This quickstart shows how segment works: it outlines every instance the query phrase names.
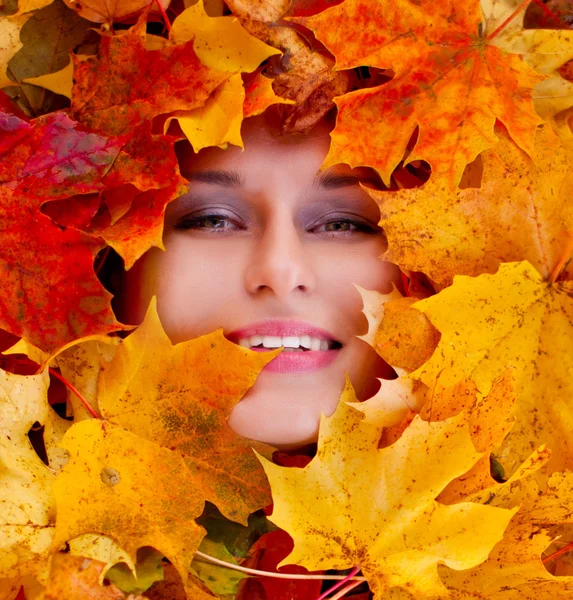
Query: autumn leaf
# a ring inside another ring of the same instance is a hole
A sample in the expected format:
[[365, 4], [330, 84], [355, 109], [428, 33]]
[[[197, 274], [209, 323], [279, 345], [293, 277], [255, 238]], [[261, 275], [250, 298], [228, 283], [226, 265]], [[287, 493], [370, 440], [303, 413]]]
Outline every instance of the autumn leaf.
[[536, 447], [546, 443], [553, 454], [547, 469], [571, 468], [570, 434], [572, 414], [570, 403], [573, 366], [571, 349], [573, 310], [571, 282], [547, 283], [531, 265], [525, 261], [520, 263], [502, 263], [495, 275], [485, 274], [475, 278], [455, 276], [453, 285], [434, 296], [416, 303], [413, 307], [425, 313], [441, 334], [440, 342], [430, 360], [408, 376], [430, 384], [439, 376], [444, 386], [452, 385], [461, 380], [473, 380], [481, 394], [488, 395], [494, 380], [507, 368], [511, 369], [519, 392], [516, 410], [516, 424], [506, 441], [499, 458], [510, 474]]
[[98, 56], [92, 57], [73, 57], [75, 82], [72, 91], [71, 113], [77, 120], [94, 129], [115, 135], [127, 132], [142, 121], [177, 110], [188, 110], [202, 106], [217, 86], [230, 77], [231, 73], [217, 72], [202, 64], [193, 49], [194, 40], [181, 44], [166, 44], [160, 49], [147, 51], [145, 41], [145, 21], [140, 19], [136, 25], [122, 35], [112, 37], [102, 35]]
[[163, 331], [153, 302], [142, 325], [120, 345], [112, 361], [99, 373], [99, 407], [104, 421], [93, 419], [74, 423], [60, 444], [70, 455], [70, 460], [58, 475], [53, 487], [57, 506], [57, 515], [54, 548], [81, 534], [95, 531], [114, 538], [135, 563], [136, 551], [143, 546], [152, 546], [165, 555], [177, 568], [184, 582], [188, 581], [187, 569], [205, 533], [193, 520], [202, 513], [205, 500], [213, 502], [229, 518], [246, 523], [248, 514], [271, 502], [264, 473], [253, 454], [252, 446], [268, 454], [267, 445], [242, 439], [225, 424], [234, 405], [254, 382], [258, 373], [277, 353], [256, 353], [225, 340], [221, 331], [173, 346]]
[[260, 70], [254, 73], [245, 75], [245, 100], [243, 106], [243, 114], [244, 118], [261, 114], [270, 106], [277, 103], [294, 105], [294, 101], [276, 95], [272, 86], [272, 79], [264, 76]]
[[[67, 6], [75, 10], [84, 18], [97, 23], [111, 23], [115, 21], [120, 21], [135, 16], [150, 6], [149, 0], [125, 0], [110, 2], [107, 0], [82, 0], [80, 3], [75, 0], [63, 0]], [[164, 10], [169, 6], [171, 0], [159, 0]]]
[[361, 296], [364, 305], [363, 312], [368, 321], [368, 330], [366, 334], [357, 337], [368, 343], [396, 371], [398, 378], [391, 380], [380, 380], [381, 388], [372, 398], [349, 405], [365, 415], [365, 422], [384, 427], [390, 427], [398, 425], [409, 411], [418, 411], [426, 401], [427, 386], [404, 376], [426, 361], [435, 349], [439, 335], [424, 314], [410, 307], [418, 299], [403, 297], [394, 285], [392, 292], [385, 294], [363, 288], [354, 284]]
[[[368, 165], [376, 169], [388, 186], [392, 172], [402, 159], [407, 145], [417, 125], [419, 129], [418, 140], [407, 161], [424, 160], [431, 164], [433, 174], [442, 175], [452, 190], [459, 182], [464, 169], [480, 152], [498, 143], [493, 128], [497, 118], [507, 127], [514, 142], [533, 157], [533, 136], [540, 119], [534, 112], [531, 89], [542, 78], [518, 56], [507, 53], [492, 45], [489, 30], [479, 31], [481, 21], [480, 6], [476, 0], [441, 3], [430, 6], [405, 0], [377, 3], [370, 0], [347, 0], [311, 17], [291, 17], [286, 19], [307, 26], [336, 57], [336, 70], [349, 69], [362, 65], [392, 70], [395, 76], [388, 83], [369, 89], [351, 92], [335, 100], [338, 110], [336, 127], [331, 134], [332, 144], [323, 168], [342, 162], [351, 166]], [[354, 133], [369, 131], [367, 138]], [[352, 36], [351, 31], [361, 31], [360, 36]]]
[[[98, 580], [105, 565], [103, 563], [82, 557], [77, 557], [62, 553], [56, 553], [52, 559], [50, 577], [44, 595], [45, 600], [60, 600], [64, 597], [68, 600], [123, 600], [127, 597], [119, 588], [112, 584], [105, 587], [99, 585]], [[132, 596], [129, 600], [145, 600], [140, 596]]]
[[[201, 63], [215, 70], [235, 73], [216, 89], [203, 106], [189, 111], [176, 111], [172, 117], [177, 119], [182, 130], [196, 153], [204, 147], [213, 146], [224, 148], [230, 143], [243, 148], [240, 129], [243, 118], [243, 105], [245, 97], [245, 91], [240, 73], [253, 71], [270, 56], [280, 54], [280, 51], [267, 45], [248, 33], [234, 17], [230, 16], [213, 18], [208, 16], [203, 5], [203, 0], [198, 2], [181, 13], [173, 23], [170, 33], [170, 39], [179, 44], [193, 40], [193, 47]], [[166, 131], [171, 119], [167, 119], [165, 126]], [[221, 39], [225, 39], [225, 44], [220, 44]]]
[[[291, 580], [277, 579], [270, 577], [259, 577], [245, 580], [242, 584], [236, 600], [250, 600], [254, 598], [273, 600], [305, 600], [318, 597], [321, 593], [322, 581], [315, 579], [306, 580], [302, 579]], [[250, 548], [250, 558], [241, 562], [241, 566], [272, 573], [277, 571], [277, 565], [293, 551], [293, 540], [285, 531], [275, 530], [264, 535]], [[286, 565], [281, 568], [280, 573], [305, 574], [308, 570], [296, 565]], [[263, 590], [264, 596], [257, 595], [259, 590]]]
[[45, 582], [48, 575], [50, 547], [53, 535], [54, 500], [50, 488], [54, 475], [41, 460], [29, 443], [28, 432], [36, 421], [47, 426], [51, 411], [46, 400], [48, 381], [47, 373], [25, 377], [0, 371], [0, 575], [0, 597], [4, 598], [1, 591], [10, 586], [16, 592], [27, 576], [28, 582], [35, 579]]
[[440, 576], [447, 588], [449, 593], [447, 597], [456, 600], [544, 600], [565, 599], [573, 597], [573, 577], [554, 577], [547, 572], [540, 559], [540, 555], [552, 540], [546, 532], [531, 525], [514, 527], [510, 525], [502, 541], [498, 543], [486, 561], [474, 569], [463, 571], [455, 571], [439, 566]]
[[279, 352], [255, 353], [225, 339], [220, 329], [213, 333], [173, 346], [161, 327], [154, 302], [149, 308], [144, 322], [118, 349], [112, 362], [101, 372], [99, 382], [99, 406], [104, 417], [142, 437], [182, 454], [188, 469], [201, 484], [205, 499], [215, 504], [226, 517], [246, 524], [249, 513], [270, 503], [268, 483], [252, 451], [253, 447], [266, 454], [272, 449], [267, 445], [240, 437], [226, 423], [234, 406], [255, 381], [260, 371]]
[[[73, 11], [69, 9], [62, 2], [56, 1], [28, 16], [29, 18], [21, 30], [20, 38], [23, 46], [10, 61], [9, 66], [10, 72], [17, 82], [48, 75], [61, 70], [69, 64], [71, 68], [70, 57], [73, 49], [82, 42], [92, 24], [88, 21], [82, 19]], [[26, 86], [26, 98], [31, 107], [35, 109], [38, 115], [43, 103], [45, 91]]]
[[46, 6], [50, 5], [55, 0], [18, 0], [18, 10], [17, 14], [20, 14], [42, 9]]
[[[482, 174], [477, 183], [452, 192], [445, 179], [434, 176], [422, 187], [389, 193], [363, 187], [377, 203], [381, 213], [380, 225], [388, 238], [388, 248], [383, 258], [410, 270], [424, 272], [440, 285], [449, 285], [455, 275], [478, 275], [485, 272], [494, 273], [502, 262], [528, 260], [544, 277], [548, 277], [566, 249], [573, 230], [573, 209], [570, 202], [573, 186], [570, 154], [561, 146], [557, 137], [548, 124], [537, 128], [535, 140], [536, 164], [515, 145], [501, 128], [495, 129], [500, 140], [496, 147], [481, 154], [475, 167]], [[570, 266], [567, 276], [573, 275]]]
[[[153, 244], [161, 245], [160, 232], [165, 204], [186, 189], [177, 169], [173, 148], [160, 138], [149, 136], [149, 127], [118, 137], [107, 138], [82, 127], [62, 113], [54, 113], [29, 121], [9, 107], [8, 101], [4, 100], [7, 109], [2, 124], [6, 135], [4, 144], [0, 143], [0, 196], [1, 202], [0, 261], [4, 269], [4, 296], [0, 306], [0, 326], [17, 335], [23, 336], [39, 348], [49, 351], [81, 337], [126, 328], [116, 320], [109, 303], [111, 296], [98, 281], [93, 270], [93, 261], [98, 251], [104, 247], [103, 237], [125, 254], [129, 265]], [[83, 226], [72, 219], [58, 225], [44, 213], [44, 203], [55, 210], [51, 201], [67, 200], [74, 195], [80, 207], [87, 193], [99, 193], [124, 184], [128, 181], [146, 191], [155, 187], [160, 189], [148, 193], [145, 205], [132, 207], [136, 218], [124, 216], [122, 237], [116, 238], [112, 227], [100, 229], [89, 235], [74, 228]], [[139, 228], [147, 231], [135, 241], [128, 238]], [[152, 158], [158, 150], [163, 150], [158, 161]], [[149, 194], [157, 200], [149, 203]], [[150, 168], [155, 162], [155, 172]]]
[[272, 88], [275, 94], [292, 101], [296, 105], [279, 107], [278, 113], [282, 116], [282, 133], [308, 133], [312, 128], [332, 107], [332, 98], [348, 91], [349, 77], [347, 73], [340, 73], [333, 70], [334, 60], [315, 48], [292, 27], [286, 26], [284, 20], [279, 20], [281, 13], [288, 8], [284, 2], [267, 3], [247, 2], [240, 0], [229, 0], [228, 6], [247, 31], [264, 42], [281, 50], [283, 55], [270, 57], [265, 63], [264, 74], [272, 79]]
[[[444, 592], [435, 567], [441, 562], [455, 569], [463, 569], [478, 565], [485, 560], [494, 544], [499, 541], [514, 512], [471, 503], [462, 503], [450, 506], [438, 504], [434, 499], [450, 481], [468, 470], [482, 456], [473, 447], [465, 414], [442, 422], [428, 423], [416, 417], [397, 442], [387, 448], [377, 449], [381, 429], [364, 423], [359, 412], [347, 406], [345, 401], [356, 399], [349, 380], [335, 414], [328, 419], [322, 415], [317, 456], [305, 469], [288, 469], [274, 465], [261, 458], [273, 491], [274, 509], [270, 520], [289, 533], [294, 538], [294, 551], [278, 565], [294, 563], [312, 570], [327, 568], [342, 569], [359, 565], [377, 599], [382, 598], [388, 589], [398, 586], [420, 596]], [[364, 502], [365, 494], [376, 499], [372, 504]]]
[[25, 83], [29, 83], [49, 90], [55, 93], [71, 98], [73, 79], [73, 67], [71, 61], [70, 63], [58, 71], [36, 77], [27, 78], [22, 80]]
[[[213, 18], [208, 16], [203, 5], [203, 0], [199, 0], [197, 3], [183, 11], [175, 20], [170, 31], [170, 39], [178, 45], [193, 40], [193, 49], [202, 63], [215, 71], [223, 71], [232, 73], [241, 72], [252, 72], [267, 58], [274, 55], [281, 54], [280, 50], [266, 44], [248, 33], [233, 16], [217, 17]], [[221, 39], [225, 39], [225, 44], [221, 44]]]
[[558, 69], [573, 58], [573, 32], [566, 29], [554, 30], [555, 22], [548, 24], [549, 29], [529, 28], [524, 30], [523, 25], [526, 10], [518, 10], [522, 4], [521, 0], [482, 0], [482, 6], [488, 30], [495, 31], [515, 12], [515, 15], [491, 41], [494, 45], [505, 51], [523, 56], [525, 62], [538, 72], [548, 76], [533, 88], [533, 98], [536, 111], [544, 120], [549, 120], [559, 112], [573, 106], [573, 102], [565, 79], [559, 74]]
[[14, 80], [8, 77], [7, 69], [9, 62], [23, 45], [20, 39], [20, 32], [30, 15], [16, 17], [6, 17], [0, 19], [0, 88], [3, 88], [14, 84]]

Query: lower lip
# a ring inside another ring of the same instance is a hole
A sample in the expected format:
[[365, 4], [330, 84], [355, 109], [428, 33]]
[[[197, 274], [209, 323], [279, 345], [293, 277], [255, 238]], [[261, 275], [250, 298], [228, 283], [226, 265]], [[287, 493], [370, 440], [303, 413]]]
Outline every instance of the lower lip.
[[[308, 371], [315, 371], [324, 368], [332, 363], [337, 357], [341, 348], [323, 351], [282, 352], [265, 366], [263, 370], [268, 372], [289, 373], [296, 373]], [[250, 349], [257, 352], [265, 352], [270, 349], [257, 348]]]

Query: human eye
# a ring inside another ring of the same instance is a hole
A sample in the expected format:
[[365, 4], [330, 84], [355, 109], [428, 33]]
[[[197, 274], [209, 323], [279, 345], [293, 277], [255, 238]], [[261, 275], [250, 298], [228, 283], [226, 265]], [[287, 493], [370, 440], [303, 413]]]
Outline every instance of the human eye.
[[229, 223], [232, 225], [237, 225], [229, 215], [218, 213], [208, 213], [206, 214], [192, 214], [186, 215], [179, 219], [174, 225], [174, 229], [181, 230], [197, 230], [218, 234], [218, 233], [228, 231], [234, 229], [231, 227], [225, 227], [225, 223]]
[[318, 229], [322, 227], [327, 228], [322, 233], [323, 233], [330, 237], [347, 237], [361, 233], [374, 234], [381, 232], [380, 228], [375, 227], [364, 222], [347, 218], [341, 218], [328, 221], [314, 229]]

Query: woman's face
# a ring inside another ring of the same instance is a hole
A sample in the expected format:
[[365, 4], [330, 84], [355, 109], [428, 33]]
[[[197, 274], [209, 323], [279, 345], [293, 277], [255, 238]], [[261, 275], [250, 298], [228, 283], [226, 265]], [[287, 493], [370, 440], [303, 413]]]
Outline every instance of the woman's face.
[[[391, 282], [399, 283], [398, 267], [379, 259], [387, 244], [383, 233], [377, 225], [380, 216], [376, 203], [359, 187], [357, 177], [367, 182], [371, 176], [367, 169], [338, 165], [318, 173], [329, 148], [329, 126], [323, 122], [307, 136], [273, 137], [263, 116], [245, 120], [242, 131], [245, 148], [208, 148], [194, 155], [190, 147], [180, 154], [181, 173], [190, 180], [189, 192], [168, 205], [163, 238], [166, 251], [153, 248], [128, 272], [120, 317], [129, 322], [141, 322], [151, 296], [156, 294], [160, 319], [173, 344], [204, 335], [222, 326], [228, 340], [252, 347], [250, 333], [277, 336], [310, 335], [311, 349], [281, 354], [267, 366], [233, 411], [228, 422], [232, 429], [244, 437], [269, 443], [280, 448], [296, 447], [316, 440], [321, 412], [331, 416], [335, 409], [348, 374], [360, 401], [372, 396], [380, 388], [376, 377], [393, 378], [393, 371], [365, 341], [356, 338], [368, 331], [361, 298], [353, 284], [384, 293], [391, 292]], [[326, 351], [315, 349], [321, 337], [337, 340], [343, 347]], [[257, 324], [272, 320], [267, 329], [257, 329]], [[312, 327], [320, 328], [323, 332], [304, 331]], [[255, 330], [240, 332], [254, 324]], [[310, 340], [298, 337], [303, 345]]]

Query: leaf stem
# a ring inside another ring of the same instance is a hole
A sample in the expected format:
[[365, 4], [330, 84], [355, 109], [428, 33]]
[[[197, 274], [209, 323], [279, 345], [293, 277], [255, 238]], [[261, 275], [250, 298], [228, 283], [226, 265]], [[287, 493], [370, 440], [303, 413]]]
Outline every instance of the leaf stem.
[[161, 0], [154, 0], [164, 21], [168, 31], [171, 31], [171, 24], [167, 15], [160, 1]]
[[[355, 574], [360, 570], [359, 566], [355, 566], [352, 570], [347, 576], [332, 587], [319, 596], [316, 600], [324, 600], [330, 593], [343, 586], [346, 582], [350, 581]], [[344, 590], [349, 591], [345, 587]], [[358, 582], [359, 585], [362, 582]]]
[[552, 18], [559, 26], [560, 22], [560, 18], [547, 6], [540, 0], [533, 0], [540, 8], [544, 13], [545, 13], [546, 17]]
[[[201, 559], [230, 569], [261, 576], [284, 579], [317, 580], [349, 580], [349, 576], [338, 575], [317, 575], [295, 574], [279, 573], [257, 570], [232, 564], [210, 556], [198, 551], [194, 554]], [[366, 581], [366, 577], [352, 577], [352, 580], [360, 583]]]
[[571, 542], [559, 550], [542, 560], [543, 564], [547, 564], [546, 563], [559, 557], [573, 549], [573, 542]]
[[573, 233], [569, 233], [569, 239], [564, 251], [561, 257], [553, 269], [548, 278], [547, 283], [550, 285], [554, 283], [560, 275], [570, 256], [573, 252]]
[[330, 598], [329, 600], [339, 600], [344, 597], [347, 593], [356, 587], [361, 584], [361, 582], [353, 581], [346, 586], [335, 595]]
[[101, 415], [98, 415], [88, 402], [78, 390], [72, 384], [53, 368], [49, 367], [49, 373], [59, 380], [71, 391], [77, 396], [91, 415], [95, 418], [102, 419]]

